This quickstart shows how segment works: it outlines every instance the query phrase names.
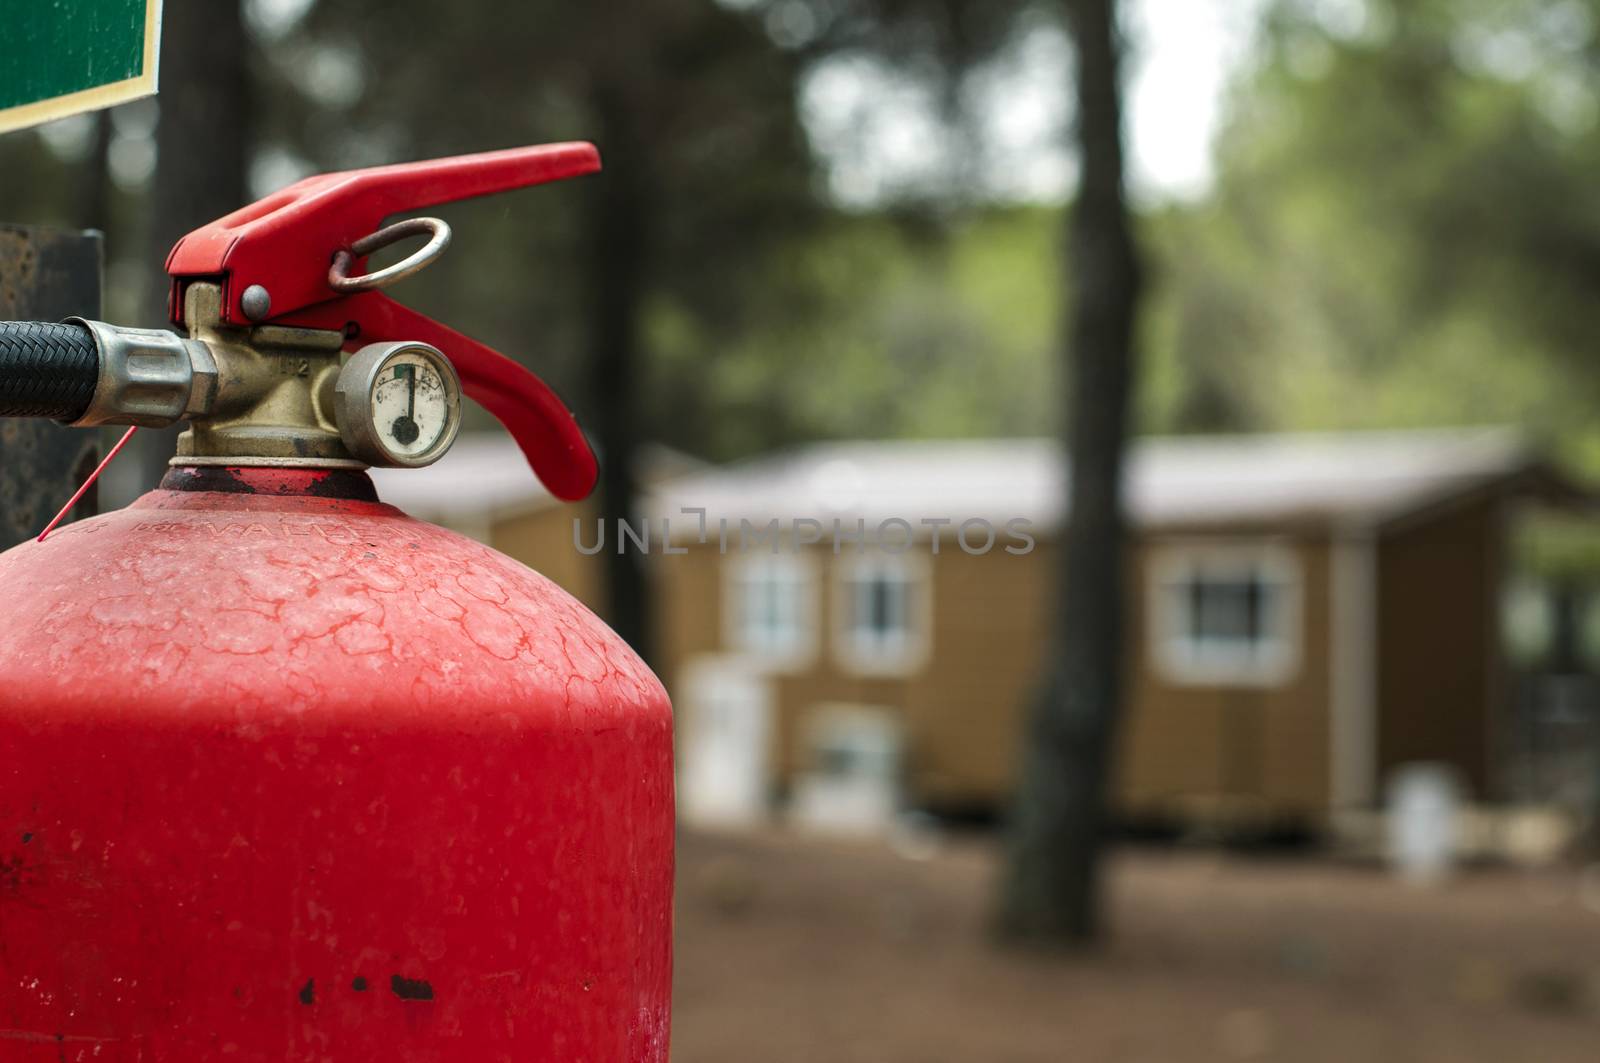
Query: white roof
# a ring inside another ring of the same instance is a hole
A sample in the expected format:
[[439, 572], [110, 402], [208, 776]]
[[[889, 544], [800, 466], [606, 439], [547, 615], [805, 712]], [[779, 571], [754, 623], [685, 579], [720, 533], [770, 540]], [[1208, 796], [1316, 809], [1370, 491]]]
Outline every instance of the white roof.
[[[369, 470], [381, 499], [423, 519], [444, 523], [463, 520], [469, 523], [542, 509], [559, 503], [539, 482], [516, 443], [503, 431], [463, 433], [439, 462], [422, 469], [375, 469]], [[641, 460], [641, 477], [648, 483], [706, 467], [703, 462], [665, 447], [654, 445], [646, 447]]]
[[371, 469], [371, 474], [381, 499], [419, 518], [440, 522], [462, 518], [481, 519], [554, 504], [556, 500], [541, 486], [515, 442], [505, 433], [462, 434], [439, 462], [422, 469]]
[[[1531, 457], [1513, 430], [1482, 428], [1216, 437], [1145, 438], [1135, 442], [1129, 460], [1129, 505], [1135, 521], [1148, 525], [1268, 523], [1299, 519], [1381, 521], [1527, 468]], [[1067, 482], [1059, 443], [1052, 439], [864, 441], [820, 443], [723, 467], [704, 466], [660, 449], [651, 457], [653, 488], [643, 507], [651, 518], [671, 517], [674, 527], [694, 524], [679, 511], [703, 507], [711, 521], [863, 518], [871, 525], [895, 516], [908, 521], [984, 518], [998, 525], [1018, 517], [1044, 529], [1060, 523]], [[515, 444], [503, 432], [463, 436], [440, 462], [423, 470], [372, 470], [382, 499], [427, 520], [480, 520], [555, 504], [527, 467]]]
[[[1513, 432], [1502, 429], [1445, 430], [1141, 439], [1133, 445], [1128, 466], [1128, 501], [1133, 520], [1144, 525], [1268, 523], [1299, 519], [1380, 521], [1526, 468], [1530, 457]], [[652, 518], [674, 517], [685, 507], [706, 508], [709, 519], [791, 522], [797, 518], [867, 520], [869, 527], [894, 516], [916, 524], [923, 519], [986, 519], [998, 526], [1018, 517], [1044, 529], [1060, 524], [1068, 480], [1059, 442], [1049, 439], [1010, 440], [890, 441], [825, 443], [674, 479], [657, 488], [647, 507]]]

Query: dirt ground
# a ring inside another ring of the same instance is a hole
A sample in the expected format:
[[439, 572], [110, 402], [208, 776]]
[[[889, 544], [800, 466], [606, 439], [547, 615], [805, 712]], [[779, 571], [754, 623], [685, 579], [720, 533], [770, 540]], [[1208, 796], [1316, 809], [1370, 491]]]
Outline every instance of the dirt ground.
[[929, 860], [908, 860], [880, 845], [829, 843], [774, 834], [757, 838], [689, 836], [680, 845], [674, 1057], [675, 1063], [1033, 1063], [1197, 1063], [1244, 1060], [1345, 1063], [1549, 1063], [1600, 1060], [1600, 873], [1476, 871], [1431, 890], [1397, 884], [1380, 871], [1313, 858], [1251, 858], [1191, 850], [1129, 850], [1117, 855], [1112, 874], [1114, 942], [1102, 955], [1075, 960], [997, 952], [984, 938], [984, 915], [993, 873], [993, 849], [982, 839], [950, 843]]

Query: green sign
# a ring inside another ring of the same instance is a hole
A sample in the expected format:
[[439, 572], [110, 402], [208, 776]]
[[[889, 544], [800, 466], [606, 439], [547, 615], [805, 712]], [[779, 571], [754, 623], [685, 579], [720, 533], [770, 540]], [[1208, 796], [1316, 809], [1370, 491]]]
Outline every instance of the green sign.
[[74, 113], [106, 107], [156, 92], [160, 0], [0, 0], [0, 127], [0, 134]]

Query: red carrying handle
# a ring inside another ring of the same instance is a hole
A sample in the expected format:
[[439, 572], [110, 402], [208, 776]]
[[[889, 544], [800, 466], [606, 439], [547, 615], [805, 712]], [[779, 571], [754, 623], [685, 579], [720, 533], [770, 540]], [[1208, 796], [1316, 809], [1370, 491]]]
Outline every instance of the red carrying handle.
[[[173, 280], [170, 310], [174, 321], [181, 325], [184, 287], [198, 280], [223, 285], [222, 320], [238, 326], [263, 323], [344, 331], [350, 348], [383, 341], [416, 341], [434, 345], [450, 357], [460, 375], [465, 393], [499, 419], [515, 439], [534, 472], [554, 496], [571, 502], [590, 494], [599, 475], [596, 460], [573, 415], [549, 387], [533, 373], [485, 345], [397, 303], [374, 290], [342, 295], [328, 284], [332, 256], [378, 230], [386, 218], [404, 212], [598, 171], [599, 152], [589, 143], [571, 143], [521, 148], [313, 176], [186, 235], [171, 251], [166, 267]], [[269, 309], [253, 318], [245, 312], [244, 293], [254, 287], [265, 288]], [[356, 257], [351, 270], [364, 270], [365, 257]]]

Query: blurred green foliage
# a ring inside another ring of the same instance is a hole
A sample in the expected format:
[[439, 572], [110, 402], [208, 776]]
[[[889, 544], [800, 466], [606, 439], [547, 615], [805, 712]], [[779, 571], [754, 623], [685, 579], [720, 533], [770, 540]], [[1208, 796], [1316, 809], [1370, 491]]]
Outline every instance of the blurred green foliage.
[[659, 355], [653, 391], [701, 390], [715, 415], [702, 429], [708, 454], [729, 457], [803, 439], [860, 436], [964, 436], [1041, 434], [1054, 428], [1057, 363], [1054, 338], [1061, 279], [1057, 254], [1058, 211], [1038, 207], [982, 212], [933, 230], [924, 219], [886, 214], [839, 214], [771, 267], [768, 283], [758, 287], [771, 312], [754, 316], [782, 326], [735, 336], [711, 358], [705, 354], [714, 341], [668, 303], [658, 303], [651, 317], [652, 344]]
[[[1154, 354], [1179, 381], [1154, 404], [1153, 422], [1183, 428], [1191, 411], [1223, 411], [1240, 426], [1349, 427], [1494, 421], [1515, 424], [1600, 472], [1600, 363], [1593, 348], [1595, 293], [1600, 284], [1600, 79], [1600, 5], [1588, 0], [1368, 0], [1356, 5], [1280, 0], [1267, 12], [1253, 69], [1234, 89], [1230, 122], [1218, 146], [1219, 180], [1212, 199], [1159, 224], [1167, 279], [1152, 325]], [[1220, 380], [1232, 385], [1221, 402], [1211, 395]]]
[[[718, 460], [807, 439], [840, 436], [1042, 434], [1057, 429], [1062, 207], [984, 203], [981, 193], [845, 210], [830, 202], [796, 102], [807, 72], [830, 55], [866, 51], [959, 93], [959, 73], [1039, 18], [1037, 5], [946, 0], [778, 0], [438, 5], [416, 1], [321, 0], [294, 20], [256, 20], [255, 70], [264, 92], [256, 172], [285, 181], [302, 172], [546, 140], [617, 136], [599, 102], [610, 92], [633, 123], [608, 172], [635, 182], [645, 258], [638, 407], [644, 434]], [[1186, 432], [1500, 422], [1517, 424], [1586, 470], [1600, 474], [1600, 364], [1592, 338], [1600, 254], [1600, 0], [1275, 0], [1230, 95], [1213, 188], [1201, 201], [1147, 205], [1142, 225], [1153, 281], [1143, 324], [1142, 430]], [[608, 401], [604, 383], [588, 376], [586, 263], [595, 223], [579, 183], [444, 209], [459, 242], [428, 281], [400, 288], [399, 297], [528, 361], [585, 410]], [[71, 224], [87, 215], [82, 147], [59, 133], [0, 137], [0, 216]], [[135, 276], [116, 243], [138, 230], [143, 192], [126, 176], [113, 189], [113, 280], [151, 302], [162, 288]]]
[[1538, 514], [1536, 519], [1520, 521], [1515, 527], [1513, 545], [1521, 570], [1551, 583], [1593, 584], [1600, 581], [1600, 537], [1596, 536], [1591, 517], [1557, 510]]

